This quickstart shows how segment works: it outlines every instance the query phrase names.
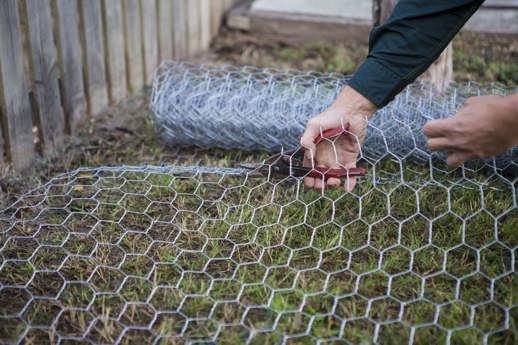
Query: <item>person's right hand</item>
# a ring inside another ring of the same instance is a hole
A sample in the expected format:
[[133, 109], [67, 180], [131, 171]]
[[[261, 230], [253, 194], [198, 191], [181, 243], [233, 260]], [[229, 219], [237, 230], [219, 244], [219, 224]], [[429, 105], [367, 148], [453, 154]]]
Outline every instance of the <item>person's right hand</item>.
[[[301, 140], [301, 145], [307, 148], [304, 165], [332, 168], [350, 168], [355, 166], [365, 136], [367, 121], [378, 109], [376, 105], [355, 90], [347, 86], [340, 94], [335, 102], [330, 108], [309, 120]], [[326, 183], [318, 178], [305, 177], [304, 181], [307, 187], [320, 191], [324, 190], [326, 186], [331, 189], [339, 188], [341, 183], [340, 179], [331, 178]], [[342, 126], [349, 123], [348, 135], [343, 135], [323, 141], [315, 146], [315, 140], [322, 132]], [[351, 191], [356, 183], [356, 177], [349, 177], [343, 185], [346, 192]]]

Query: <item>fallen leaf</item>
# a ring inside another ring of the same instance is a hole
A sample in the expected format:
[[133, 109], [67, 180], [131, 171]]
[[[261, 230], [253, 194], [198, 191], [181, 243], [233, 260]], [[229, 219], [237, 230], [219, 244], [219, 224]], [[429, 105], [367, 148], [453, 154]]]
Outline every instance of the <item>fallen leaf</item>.
[[80, 192], [84, 190], [84, 187], [80, 185], [76, 185], [78, 186], [74, 186], [73, 191], [78, 192]]

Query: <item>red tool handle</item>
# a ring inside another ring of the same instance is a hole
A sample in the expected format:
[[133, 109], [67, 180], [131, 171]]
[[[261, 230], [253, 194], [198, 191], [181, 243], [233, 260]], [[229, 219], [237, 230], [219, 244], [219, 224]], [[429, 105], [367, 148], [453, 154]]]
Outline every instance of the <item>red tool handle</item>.
[[308, 176], [311, 177], [322, 179], [327, 182], [329, 178], [346, 178], [350, 176], [363, 176], [366, 174], [366, 170], [363, 168], [353, 168], [331, 169], [323, 167], [315, 167], [309, 174]]
[[[322, 140], [330, 138], [341, 134], [348, 135], [350, 133], [346, 132], [349, 128], [349, 123], [347, 123], [342, 126], [329, 130], [323, 132], [323, 133], [318, 135], [315, 139], [315, 145], [319, 144]], [[307, 150], [306, 149], [305, 147], [301, 147], [302, 152], [303, 151]], [[299, 142], [302, 137], [300, 135], [299, 137]]]
[[[308, 176], [310, 177], [322, 179], [327, 182], [329, 178], [346, 178], [350, 176], [362, 176], [366, 175], [366, 170], [363, 168], [351, 168], [331, 169], [324, 167], [314, 167]], [[349, 135], [348, 130], [350, 125], [347, 123], [342, 126], [329, 130], [325, 131], [317, 136], [315, 140], [315, 145], [319, 144], [323, 140], [336, 136], [343, 134], [344, 135]], [[301, 151], [305, 151], [305, 147], [301, 147]]]
[[323, 140], [329, 138], [342, 134], [347, 135], [350, 133], [346, 132], [349, 128], [349, 123], [347, 123], [342, 126], [329, 130], [326, 131], [321, 134], [318, 135], [315, 140], [315, 146]]

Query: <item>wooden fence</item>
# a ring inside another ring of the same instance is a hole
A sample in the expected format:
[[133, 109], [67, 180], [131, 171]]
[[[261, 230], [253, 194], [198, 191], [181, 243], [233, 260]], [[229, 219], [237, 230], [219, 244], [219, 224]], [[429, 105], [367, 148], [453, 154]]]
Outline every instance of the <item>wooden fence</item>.
[[208, 48], [210, 41], [218, 31], [225, 11], [234, 4], [237, 0], [0, 0], [0, 167], [11, 164], [16, 171], [22, 171], [32, 166], [37, 156], [36, 141], [44, 156], [52, 156], [63, 147], [65, 135], [74, 133], [88, 116], [98, 116], [122, 98], [152, 83], [154, 70], [162, 60], [171, 59], [181, 60]]

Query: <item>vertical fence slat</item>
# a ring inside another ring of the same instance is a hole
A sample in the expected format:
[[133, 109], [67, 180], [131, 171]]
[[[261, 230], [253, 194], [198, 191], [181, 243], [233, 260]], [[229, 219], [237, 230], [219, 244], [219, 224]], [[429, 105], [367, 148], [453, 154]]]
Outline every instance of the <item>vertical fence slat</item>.
[[157, 11], [156, 0], [142, 0], [141, 4], [142, 22], [143, 53], [144, 59], [144, 77], [146, 85], [151, 85], [153, 80], [154, 72], [158, 64], [159, 57], [158, 44]]
[[23, 11], [22, 15], [28, 37], [28, 49], [30, 72], [31, 72], [30, 85], [34, 95], [36, 119], [38, 123], [40, 138], [43, 144], [42, 153], [47, 156], [55, 155], [63, 147], [65, 127], [59, 87], [59, 74], [53, 34], [50, 6], [48, 1], [32, 0], [23, 0], [22, 5]]
[[109, 99], [111, 104], [117, 104], [122, 98], [126, 96], [127, 91], [126, 70], [123, 17], [121, 0], [103, 0], [103, 21], [104, 33], [105, 55]]
[[158, 29], [159, 51], [159, 57], [160, 61], [169, 60], [173, 59], [174, 53], [174, 45], [173, 14], [173, 3], [169, 0], [158, 0], [157, 12], [158, 14]]
[[36, 159], [36, 153], [34, 149], [34, 137], [32, 133], [32, 120], [31, 107], [29, 99], [29, 90], [26, 77], [23, 56], [22, 36], [20, 26], [20, 19], [17, 0], [2, 0], [0, 4], [0, 114], [4, 139], [6, 144], [5, 149], [16, 171], [22, 171], [30, 167]]
[[80, 8], [81, 35], [83, 58], [85, 69], [86, 92], [88, 101], [88, 110], [91, 115], [97, 116], [105, 112], [108, 106], [108, 95], [106, 79], [106, 72], [104, 54], [103, 32], [101, 7], [100, 0], [81, 0], [79, 4]]
[[61, 74], [61, 92], [65, 117], [69, 131], [75, 133], [79, 125], [84, 120], [85, 114], [85, 99], [79, 31], [78, 25], [77, 2], [74, 0], [53, 0], [56, 21], [58, 53], [59, 59], [58, 58]]
[[140, 9], [140, 0], [123, 0], [124, 25], [125, 37], [125, 45], [126, 51], [125, 55], [126, 59], [126, 66], [128, 87], [130, 92], [135, 92], [141, 89], [144, 85], [144, 80], [143, 59], [141, 30]]
[[0, 5], [0, 116], [2, 121], [3, 136], [6, 141], [5, 149], [16, 171], [22, 171], [30, 167], [36, 159], [33, 133], [32, 132], [32, 116], [24, 64], [21, 31], [17, 0], [1, 0]]
[[200, 0], [199, 15], [201, 21], [200, 25], [201, 35], [200, 39], [201, 41], [201, 49], [206, 50], [209, 48], [212, 37], [211, 32], [211, 12], [212, 8], [211, 3], [214, 1], [208, 0]]
[[200, 5], [200, 0], [189, 0], [187, 6], [187, 18], [188, 46], [188, 55], [192, 56], [197, 53], [201, 50], [201, 36]]
[[186, 16], [187, 10], [186, 8], [187, 4], [187, 0], [174, 0], [173, 5], [173, 15], [174, 35], [175, 59], [180, 60], [184, 59], [188, 57], [188, 48], [187, 44], [188, 40], [187, 33], [187, 25]]

